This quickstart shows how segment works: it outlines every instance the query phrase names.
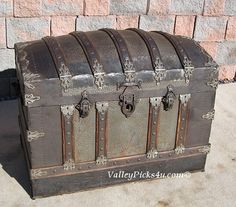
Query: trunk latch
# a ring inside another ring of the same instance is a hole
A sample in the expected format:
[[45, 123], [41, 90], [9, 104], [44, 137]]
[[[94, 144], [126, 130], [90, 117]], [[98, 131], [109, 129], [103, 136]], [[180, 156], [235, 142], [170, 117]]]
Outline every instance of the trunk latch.
[[76, 107], [76, 108], [79, 112], [80, 117], [83, 118], [87, 117], [89, 115], [90, 107], [91, 109], [91, 104], [88, 98], [88, 96], [87, 91], [83, 91], [81, 95], [82, 95], [82, 97], [79, 103]]
[[164, 108], [165, 111], [170, 111], [168, 110], [172, 109], [174, 102], [174, 101], [176, 98], [176, 96], [173, 91], [173, 86], [169, 85], [167, 87], [167, 91], [166, 95], [162, 98], [162, 101]]
[[126, 118], [130, 117], [135, 110], [136, 105], [138, 101], [138, 100], [137, 96], [132, 89], [132, 91], [130, 90], [134, 87], [126, 87], [123, 92], [120, 96], [119, 99], [120, 97], [119, 105], [121, 106], [121, 110], [122, 112], [126, 117]]

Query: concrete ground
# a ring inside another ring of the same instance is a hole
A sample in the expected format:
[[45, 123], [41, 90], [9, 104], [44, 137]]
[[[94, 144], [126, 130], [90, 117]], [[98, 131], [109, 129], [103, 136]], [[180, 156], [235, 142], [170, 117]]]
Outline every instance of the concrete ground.
[[236, 83], [231, 84], [220, 85], [217, 92], [216, 105], [215, 107], [216, 111], [215, 119], [212, 126], [210, 141], [212, 145], [211, 153], [208, 156], [205, 171], [192, 174], [190, 178], [165, 179], [142, 182], [124, 184], [119, 186], [110, 187], [83, 192], [32, 200], [27, 193], [28, 185], [25, 162], [19, 140], [19, 133], [17, 121], [17, 106], [16, 101], [10, 101], [0, 102], [0, 184], [1, 188], [0, 193], [0, 207], [49, 207], [53, 206], [60, 207], [88, 207], [92, 206], [101, 207], [107, 206], [111, 207], [128, 206], [142, 207], [146, 206], [151, 207], [185, 207], [211, 206], [216, 207], [231, 207], [236, 206], [236, 114]]

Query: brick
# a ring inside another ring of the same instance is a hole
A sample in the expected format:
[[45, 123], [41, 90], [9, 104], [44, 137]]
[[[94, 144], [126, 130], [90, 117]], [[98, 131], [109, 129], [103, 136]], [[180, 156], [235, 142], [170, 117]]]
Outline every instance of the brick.
[[234, 0], [225, 0], [225, 7], [224, 14], [227, 15], [236, 15], [236, 1]]
[[204, 13], [203, 13], [204, 15], [217, 16], [223, 15], [224, 11], [225, 0], [205, 0]]
[[109, 13], [109, 0], [85, 0], [84, 5], [85, 16], [86, 15], [108, 15]]
[[184, 15], [201, 14], [202, 14], [204, 5], [204, 0], [185, 0], [187, 1], [181, 0], [172, 0], [171, 2], [170, 9], [170, 13], [175, 14]]
[[147, 6], [147, 0], [110, 0], [110, 13], [115, 15], [132, 14], [130, 15], [142, 14], [146, 14]]
[[13, 14], [13, 0], [0, 0], [0, 16], [12, 16]]
[[236, 17], [229, 17], [228, 22], [226, 34], [226, 39], [229, 40], [236, 40]]
[[67, 34], [75, 30], [75, 23], [76, 17], [64, 16], [53, 16], [51, 19], [51, 35], [55, 35], [54, 36]]
[[220, 41], [224, 40], [226, 26], [227, 18], [225, 17], [214, 17], [202, 16], [198, 16], [196, 20], [195, 32], [194, 36], [195, 40], [200, 41]]
[[158, 30], [170, 33], [172, 34], [174, 29], [174, 26], [175, 16], [171, 15], [153, 16], [142, 15], [140, 18], [140, 23], [139, 27], [142, 29], [147, 30]]
[[78, 16], [76, 20], [76, 30], [79, 31], [85, 31], [96, 30], [102, 28], [115, 28], [116, 26], [116, 17], [111, 15], [112, 16]]
[[42, 11], [44, 15], [78, 15], [83, 13], [83, 0], [42, 0]]
[[5, 18], [0, 18], [0, 48], [6, 48], [6, 37], [5, 22]]
[[229, 80], [229, 81], [233, 80], [236, 76], [236, 65], [222, 65], [221, 67], [220, 65], [219, 71], [219, 75], [218, 79], [221, 80]]
[[195, 18], [195, 16], [178, 16], [176, 17], [175, 30], [175, 34], [185, 36], [192, 37], [193, 33]]
[[171, 3], [171, 0], [150, 0], [150, 4], [148, 14], [151, 15], [166, 14], [169, 12], [169, 8]]
[[41, 0], [14, 0], [14, 16], [19, 17], [27, 17], [38, 16], [42, 15], [42, 7], [41, 9], [42, 4]]
[[217, 46], [218, 45], [217, 42], [200, 42], [200, 45], [205, 49], [208, 54], [212, 56], [213, 60], [214, 59], [216, 58]]
[[0, 49], [0, 71], [2, 71], [8, 69], [15, 68], [15, 56], [14, 56], [15, 54], [13, 49]]
[[46, 18], [11, 18], [7, 19], [7, 45], [9, 48], [13, 48], [15, 42], [28, 41], [35, 40], [41, 38], [50, 34], [50, 23], [49, 18], [44, 17]]
[[136, 16], [117, 16], [116, 21], [117, 19], [117, 29], [135, 28], [139, 27], [138, 26], [138, 18], [140, 17]]
[[216, 60], [219, 65], [235, 65], [236, 63], [236, 41], [226, 41], [219, 43], [217, 49]]

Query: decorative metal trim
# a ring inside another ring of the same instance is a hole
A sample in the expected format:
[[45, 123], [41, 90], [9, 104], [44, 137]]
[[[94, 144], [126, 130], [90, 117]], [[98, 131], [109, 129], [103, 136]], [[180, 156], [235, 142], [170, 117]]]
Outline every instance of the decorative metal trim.
[[182, 94], [179, 96], [181, 103], [182, 104], [184, 105], [185, 108], [187, 105], [187, 103], [191, 97], [191, 94]]
[[156, 85], [159, 85], [161, 80], [165, 79], [165, 78], [167, 74], [167, 72], [163, 65], [162, 60], [161, 62], [160, 58], [157, 57], [154, 64], [154, 78], [156, 81]]
[[158, 152], [157, 149], [152, 149], [148, 151], [147, 154], [147, 158], [149, 159], [153, 159], [157, 157], [158, 156]]
[[24, 73], [23, 74], [24, 84], [27, 88], [32, 89], [36, 88], [35, 87], [31, 82], [40, 77], [40, 76], [39, 74], [35, 74], [30, 72], [26, 72]]
[[183, 144], [181, 144], [175, 148], [175, 154], [179, 155], [177, 154], [183, 154], [185, 152], [185, 148]]
[[215, 115], [215, 111], [213, 108], [213, 110], [203, 115], [202, 116], [203, 119], [212, 120], [213, 120]]
[[151, 105], [154, 107], [158, 107], [160, 104], [162, 100], [162, 97], [151, 97], [150, 100]]
[[69, 119], [70, 119], [70, 118], [73, 114], [75, 107], [74, 105], [63, 105], [65, 106], [61, 106], [61, 111], [66, 118]]
[[199, 149], [199, 152], [202, 153], [206, 154], [210, 153], [211, 147], [211, 145], [208, 145], [204, 146], [204, 147]]
[[94, 77], [94, 83], [97, 85], [98, 89], [102, 89], [104, 85], [104, 78], [105, 74], [103, 70], [103, 66], [99, 63], [97, 59], [96, 58], [93, 65]]
[[106, 164], [108, 160], [104, 155], [100, 155], [96, 160], [96, 165], [105, 165]]
[[65, 162], [63, 165], [64, 170], [66, 171], [75, 169], [75, 163], [73, 159], [69, 159], [66, 161]]
[[46, 176], [47, 175], [47, 171], [46, 171], [39, 169], [31, 169], [30, 173], [31, 175], [31, 179], [35, 179], [39, 178], [43, 176]]
[[[59, 176], [71, 175], [71, 172], [75, 173], [94, 172], [94, 170], [99, 170], [104, 167], [109, 168], [115, 168], [117, 169], [122, 166], [126, 165], [139, 165], [141, 162], [143, 165], [147, 164], [147, 165], [153, 160], [163, 162], [165, 162], [165, 160], [169, 160], [171, 158], [175, 159], [176, 158], [194, 156], [196, 156], [200, 154], [198, 153], [205, 153], [205, 149], [204, 152], [201, 151], [206, 148], [203, 146], [197, 146], [193, 147], [186, 147], [184, 153], [182, 154], [176, 154], [174, 150], [171, 150], [158, 152], [158, 156], [151, 160], [147, 158], [147, 154], [144, 154], [135, 156], [131, 156], [124, 159], [115, 158], [109, 159], [107, 161], [105, 166], [96, 164], [96, 161], [91, 161], [79, 163], [75, 163], [75, 168], [71, 171], [65, 171], [63, 165], [54, 166], [49, 168], [45, 167], [46, 168], [37, 168], [37, 170], [44, 171], [39, 173], [39, 177], [43, 178]], [[38, 177], [30, 177], [33, 179], [37, 179]], [[104, 157], [101, 159], [104, 160]], [[46, 173], [43, 172], [45, 171]]]
[[25, 105], [27, 105], [31, 104], [36, 101], [40, 100], [40, 96], [35, 96], [32, 94], [25, 94]]
[[212, 87], [216, 89], [218, 88], [219, 81], [217, 80], [219, 79], [212, 79], [211, 81], [207, 82], [207, 85]]
[[96, 105], [96, 109], [97, 109], [99, 113], [104, 114], [108, 109], [108, 105], [109, 107], [108, 102], [97, 102]]
[[61, 85], [64, 91], [65, 92], [69, 91], [68, 90], [72, 85], [72, 75], [71, 75], [68, 67], [63, 63], [61, 63], [61, 66], [59, 68], [59, 77], [61, 81]]
[[193, 66], [191, 61], [185, 56], [184, 59], [183, 64], [184, 62], [184, 72], [185, 82], [188, 84], [190, 80], [190, 78], [192, 75], [194, 70], [194, 66]]
[[209, 67], [216, 73], [219, 71], [217, 63], [211, 59], [206, 63], [205, 62], [205, 66], [208, 67]]
[[27, 138], [28, 142], [32, 142], [31, 141], [37, 140], [37, 139], [45, 136], [45, 133], [36, 131], [27, 131]]
[[124, 69], [125, 81], [129, 83], [131, 82], [135, 82], [135, 76], [136, 78], [135, 69], [133, 64], [130, 60], [128, 56], [127, 58], [126, 56], [124, 64]]

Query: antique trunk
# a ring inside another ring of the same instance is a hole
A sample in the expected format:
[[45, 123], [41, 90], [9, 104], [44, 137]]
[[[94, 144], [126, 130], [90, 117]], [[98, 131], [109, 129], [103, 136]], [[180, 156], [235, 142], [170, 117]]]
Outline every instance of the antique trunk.
[[[206, 155], [210, 149], [209, 138], [212, 119], [214, 118], [214, 103], [217, 84], [218, 67], [209, 55], [193, 40], [185, 37], [171, 35], [163, 32], [147, 32], [137, 29], [130, 29], [119, 31], [111, 29], [102, 29], [98, 31], [84, 32], [73, 32], [68, 35], [56, 37], [48, 37], [35, 41], [15, 44], [17, 73], [20, 85], [21, 95], [19, 102], [20, 113], [19, 120], [21, 131], [21, 139], [28, 165], [33, 197], [39, 197], [65, 193], [97, 187], [149, 178], [141, 175], [143, 173], [176, 173], [190, 171], [204, 170]], [[110, 176], [115, 173], [122, 175], [127, 172], [136, 174], [131, 180], [125, 176]]]

